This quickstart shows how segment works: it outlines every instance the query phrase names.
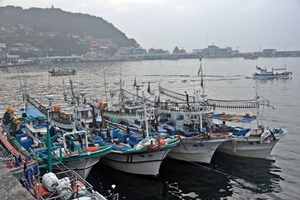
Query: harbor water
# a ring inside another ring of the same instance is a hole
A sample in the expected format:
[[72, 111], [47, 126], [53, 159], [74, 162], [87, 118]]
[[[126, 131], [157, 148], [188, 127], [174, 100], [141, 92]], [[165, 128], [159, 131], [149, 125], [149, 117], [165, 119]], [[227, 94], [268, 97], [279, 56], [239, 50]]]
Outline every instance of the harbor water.
[[[170, 200], [183, 199], [300, 199], [300, 149], [299, 144], [300, 138], [298, 128], [300, 116], [300, 58], [259, 58], [255, 60], [246, 60], [240, 58], [224, 59], [202, 59], [202, 68], [204, 76], [204, 91], [208, 96], [206, 98], [227, 100], [232, 99], [246, 100], [254, 98], [256, 91], [261, 98], [269, 99], [272, 107], [265, 107], [263, 114], [267, 126], [288, 129], [288, 134], [277, 143], [270, 155], [276, 160], [268, 160], [243, 158], [216, 153], [210, 165], [204, 165], [197, 163], [181, 162], [169, 159], [163, 161], [159, 177], [147, 177], [128, 174], [108, 168], [100, 163], [94, 166], [87, 180], [102, 194], [107, 195], [112, 192], [112, 184], [117, 185], [113, 192], [119, 193], [119, 199], [137, 200], [146, 199]], [[201, 61], [197, 59], [184, 59], [182, 60], [160, 60], [116, 62], [95, 62], [85, 63], [45, 64], [4, 68], [0, 68], [0, 111], [1, 117], [7, 108], [11, 107], [17, 112], [22, 106], [22, 88], [28, 88], [30, 95], [47, 105], [46, 94], [54, 94], [55, 98], [53, 105], [58, 105], [67, 110], [67, 104], [64, 100], [63, 91], [68, 91], [68, 88], [63, 86], [63, 81], [67, 86], [71, 78], [76, 93], [85, 92], [87, 100], [98, 100], [110, 102], [119, 102], [117, 91], [121, 84], [126, 90], [134, 92], [133, 87], [134, 79], [146, 91], [149, 84], [151, 91], [155, 91], [159, 85], [183, 94], [186, 90], [190, 95], [194, 95], [196, 91], [203, 91], [200, 85], [201, 77], [197, 75]], [[286, 66], [287, 70], [293, 73], [292, 78], [268, 80], [253, 80], [252, 75], [256, 70], [256, 66], [270, 68], [277, 68]], [[48, 71], [54, 68], [73, 68], [77, 70], [77, 75], [60, 77], [50, 77]], [[217, 112], [236, 113], [252, 112], [240, 109], [228, 110], [217, 109]]]

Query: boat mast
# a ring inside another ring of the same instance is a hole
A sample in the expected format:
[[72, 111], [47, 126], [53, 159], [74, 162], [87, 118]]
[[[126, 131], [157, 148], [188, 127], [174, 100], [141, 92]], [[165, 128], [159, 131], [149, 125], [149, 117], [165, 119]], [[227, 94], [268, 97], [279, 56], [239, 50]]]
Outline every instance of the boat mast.
[[49, 64], [48, 67], [48, 92], [49, 96], [51, 91], [50, 90], [50, 77], [49, 68]]
[[145, 98], [144, 94], [144, 90], [142, 90], [143, 101], [144, 113], [144, 118], [146, 130], [146, 136], [149, 137], [148, 126], [148, 120], [146, 111]]
[[257, 127], [258, 129], [260, 124], [259, 123], [260, 118], [259, 107], [259, 98], [257, 88], [257, 82], [256, 80], [255, 93], [256, 93], [255, 98], [255, 102], [256, 100], [255, 105], [256, 110], [257, 122]]
[[[200, 96], [201, 96], [203, 104], [204, 103], [205, 103], [206, 97], [207, 95], [205, 93], [205, 86], [203, 78], [202, 59], [203, 58], [199, 58], [200, 62], [201, 78], [201, 84], [202, 88]], [[200, 125], [199, 127], [200, 131], [201, 131], [203, 127], [202, 126], [202, 115], [201, 108], [200, 109], [201, 105], [200, 103], [199, 110], [199, 115]], [[204, 109], [204, 108], [202, 109], [203, 111]], [[207, 105], [203, 105], [205, 106]]]
[[52, 172], [52, 162], [51, 145], [51, 140], [49, 128], [49, 119], [50, 121], [49, 110], [50, 110], [52, 106], [52, 102], [54, 97], [53, 95], [46, 95], [46, 97], [49, 101], [49, 106], [46, 110], [47, 114], [47, 123], [46, 121], [47, 129], [47, 150], [48, 156], [47, 154], [48, 162], [48, 168], [49, 172]]
[[119, 94], [119, 101], [120, 103], [122, 99], [121, 99], [122, 85], [122, 69], [120, 66], [120, 81], [119, 85], [120, 89]]

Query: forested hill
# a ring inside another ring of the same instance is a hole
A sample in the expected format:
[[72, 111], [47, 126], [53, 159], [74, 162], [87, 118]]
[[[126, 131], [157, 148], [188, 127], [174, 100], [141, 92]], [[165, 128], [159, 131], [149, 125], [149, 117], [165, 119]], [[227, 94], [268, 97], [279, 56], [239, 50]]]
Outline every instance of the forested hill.
[[[129, 46], [138, 46], [137, 42], [133, 39], [129, 39], [126, 35], [111, 24], [100, 17], [93, 16], [88, 14], [75, 13], [67, 12], [57, 8], [48, 8], [44, 9], [40, 8], [36, 8], [24, 9], [20, 7], [8, 6], [4, 7], [0, 7], [0, 24], [2, 36], [3, 36], [3, 31], [2, 28], [6, 29], [5, 30], [11, 26], [15, 26], [21, 24], [37, 32], [52, 32], [60, 35], [61, 36], [70, 34], [80, 36], [89, 35], [95, 38], [109, 38], [112, 42], [120, 47]], [[2, 37], [1, 41], [3, 42], [3, 37]]]

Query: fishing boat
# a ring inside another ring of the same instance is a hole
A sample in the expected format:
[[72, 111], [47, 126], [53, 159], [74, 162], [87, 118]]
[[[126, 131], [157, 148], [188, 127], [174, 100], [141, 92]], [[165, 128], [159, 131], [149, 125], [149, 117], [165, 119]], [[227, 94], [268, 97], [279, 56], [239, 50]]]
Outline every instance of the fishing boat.
[[186, 96], [159, 86], [160, 95], [165, 95], [173, 98], [173, 101], [168, 101], [168, 103], [160, 107], [161, 109], [159, 113], [160, 122], [161, 124], [159, 130], [166, 130], [166, 133], [171, 136], [180, 138], [181, 145], [173, 149], [168, 155], [169, 158], [180, 160], [203, 163], [209, 164], [217, 148], [226, 141], [231, 141], [232, 137], [232, 133], [228, 132], [220, 132], [216, 133], [211, 131], [210, 128], [211, 121], [208, 117], [214, 112], [214, 107], [204, 101], [193, 102], [185, 103]]
[[[51, 143], [57, 150], [57, 154], [61, 154], [61, 161], [66, 167], [74, 170], [84, 178], [86, 178], [90, 172], [91, 169], [103, 156], [111, 151], [111, 147], [98, 145], [94, 143], [89, 143], [88, 134], [84, 131], [75, 131], [64, 133], [66, 132], [56, 132], [55, 127], [51, 126], [50, 130], [51, 138]], [[22, 117], [20, 118], [15, 118], [11, 109], [7, 110], [2, 120], [6, 126], [6, 133], [12, 145], [25, 156], [33, 156], [38, 151], [46, 147], [46, 142], [48, 123], [47, 118], [34, 107], [26, 107], [21, 109]], [[40, 152], [39, 155], [40, 156], [39, 161], [47, 158], [48, 153]]]
[[272, 70], [269, 70], [265, 68], [263, 68], [256, 66], [256, 69], [259, 71], [253, 74], [253, 76], [254, 79], [266, 79], [283, 78], [290, 78], [292, 76], [292, 72], [290, 72], [286, 70], [286, 66], [283, 68], [272, 68]]
[[21, 180], [23, 173], [23, 168], [25, 164], [25, 162], [28, 167], [34, 167], [37, 165], [36, 164], [35, 160], [30, 158], [31, 157], [25, 157], [20, 154], [8, 141], [4, 134], [0, 130], [0, 165], [1, 165], [9, 169], [10, 172], [19, 180]]
[[255, 114], [251, 115], [247, 112], [245, 115], [235, 114], [227, 114], [224, 112], [221, 114], [215, 114], [211, 115], [215, 125], [221, 124], [222, 122], [226, 122], [226, 126], [228, 127], [228, 131], [233, 132], [233, 137], [232, 141], [228, 141], [220, 145], [217, 151], [223, 152], [229, 154], [237, 156], [275, 160], [270, 154], [272, 150], [275, 146], [277, 142], [287, 134], [287, 130], [280, 128], [275, 127], [271, 128], [263, 124], [264, 121], [267, 121], [263, 118], [263, 114], [265, 107], [271, 107], [270, 102], [262, 97], [261, 98], [257, 94], [255, 99], [246, 101], [247, 100], [239, 101], [219, 101], [215, 106], [223, 108], [248, 109], [255, 110]]
[[164, 138], [157, 134], [149, 133], [148, 124], [148, 119], [146, 113], [146, 108], [144, 104], [144, 109], [139, 111], [145, 116], [142, 121], [145, 125], [144, 129], [141, 128], [128, 123], [127, 120], [124, 124], [124, 119], [120, 118], [120, 113], [108, 113], [104, 112], [103, 117], [105, 117], [105, 122], [112, 131], [112, 141], [114, 142], [113, 149], [111, 154], [107, 154], [101, 161], [105, 164], [115, 169], [128, 173], [143, 175], [148, 175], [155, 176], [159, 175], [159, 171], [161, 164], [170, 151], [181, 143], [177, 138]]
[[[0, 157], [0, 165], [7, 167], [10, 171], [24, 186], [30, 193], [34, 198], [43, 200], [44, 199], [76, 199], [99, 200], [107, 200], [104, 196], [93, 190], [93, 186], [84, 179], [74, 171], [65, 167], [62, 170], [56, 159], [53, 160], [53, 168], [60, 169], [59, 172], [54, 173], [52, 172], [45, 172], [46, 170], [41, 168], [41, 171], [35, 161], [35, 160], [27, 156], [26, 159], [19, 152], [15, 147], [10, 144], [5, 135], [4, 136], [1, 130], [0, 135], [1, 145], [0, 145], [2, 157]], [[44, 158], [44, 163], [40, 163], [42, 167], [46, 165], [48, 166], [48, 158], [47, 161]], [[46, 150], [40, 152], [46, 153]], [[20, 157], [16, 158], [17, 154]], [[47, 171], [50, 170], [47, 166]], [[117, 193], [112, 195], [117, 196]], [[51, 152], [56, 153], [55, 151]]]
[[[27, 163], [24, 164], [21, 182], [34, 198], [39, 199], [76, 199], [99, 200], [107, 200], [104, 196], [93, 190], [93, 187], [87, 182], [83, 176], [78, 174], [73, 170], [64, 165], [64, 154], [63, 156], [64, 149], [52, 144], [53, 142], [53, 138], [50, 133], [49, 125], [47, 122], [46, 134], [46, 138], [39, 137], [32, 137], [31, 139], [35, 141], [38, 139], [45, 142], [41, 147], [30, 150], [38, 164], [34, 168], [26, 165]], [[8, 131], [11, 135], [8, 137], [18, 137], [14, 130], [14, 124], [21, 125], [20, 122], [11, 118], [8, 120], [4, 117], [4, 123]], [[23, 145], [22, 152], [25, 152], [24, 143], [20, 143]], [[8, 113], [13, 113], [11, 109]], [[25, 127], [17, 127], [22, 129]], [[36, 125], [41, 128], [41, 125]], [[33, 135], [35, 132], [31, 132]], [[32, 147], [28, 147], [28, 149]], [[14, 150], [13, 152], [18, 150]]]
[[54, 68], [48, 72], [51, 74], [49, 75], [54, 76], [63, 76], [72, 75], [76, 75], [77, 73], [76, 69], [72, 69], [64, 68], [62, 69], [58, 68]]
[[250, 123], [250, 120], [255, 119], [252, 117], [247, 117], [239, 115], [228, 115], [223, 117], [217, 116], [221, 114], [219, 114], [212, 117], [218, 120], [214, 120], [217, 124], [220, 123], [220, 120], [225, 120], [229, 131], [233, 133], [233, 137], [232, 141], [221, 144], [217, 150], [221, 152], [237, 156], [245, 157], [258, 158], [273, 160], [274, 159], [270, 154], [276, 143], [283, 137], [287, 135], [287, 130], [280, 128], [270, 128], [267, 126], [260, 125], [254, 129], [255, 125], [252, 129], [250, 125], [246, 126], [245, 127], [245, 123], [240, 120], [235, 120], [232, 118], [248, 118], [248, 123]]
[[[79, 123], [83, 124], [84, 129], [85, 128], [89, 128], [89, 127], [93, 122], [97, 123], [97, 126], [100, 126], [102, 122], [101, 116], [97, 114], [94, 110], [94, 105], [91, 104], [87, 102], [83, 102], [85, 103], [79, 103], [75, 105], [75, 103], [71, 103], [72, 106], [68, 108], [68, 111], [62, 111], [60, 106], [56, 105], [52, 106], [50, 106], [49, 117], [51, 119], [51, 123], [57, 127], [64, 130], [68, 131], [72, 131], [75, 127], [75, 125]], [[29, 105], [37, 109], [41, 112], [45, 118], [46, 116], [47, 106], [43, 105], [27, 94], [26, 96], [26, 100]]]

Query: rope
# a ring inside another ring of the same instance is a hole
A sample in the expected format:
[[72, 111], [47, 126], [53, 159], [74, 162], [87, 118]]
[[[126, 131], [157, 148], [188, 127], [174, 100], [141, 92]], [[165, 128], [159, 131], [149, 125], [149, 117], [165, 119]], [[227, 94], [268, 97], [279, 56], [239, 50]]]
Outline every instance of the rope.
[[300, 198], [281, 192], [280, 191], [266, 186], [252, 182], [242, 178], [229, 174], [221, 171], [201, 164], [186, 160], [180, 157], [172, 155], [174, 157], [180, 158], [179, 159], [187, 162], [192, 164], [209, 170], [225, 176], [235, 178], [233, 179], [238, 179], [255, 186], [258, 188], [262, 188], [267, 190], [269, 191], [273, 191], [279, 193], [280, 193], [289, 197], [300, 200]]

